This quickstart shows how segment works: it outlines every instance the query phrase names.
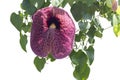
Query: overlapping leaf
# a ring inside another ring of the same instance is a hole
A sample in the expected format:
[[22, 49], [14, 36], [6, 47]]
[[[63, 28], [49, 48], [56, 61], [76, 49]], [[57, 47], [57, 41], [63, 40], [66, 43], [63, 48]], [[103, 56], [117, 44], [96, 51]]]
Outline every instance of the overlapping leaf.
[[75, 68], [74, 72], [73, 73], [74, 77], [78, 80], [87, 80], [88, 76], [89, 76], [90, 70], [89, 66], [86, 64], [84, 66], [82, 65], [77, 65]]

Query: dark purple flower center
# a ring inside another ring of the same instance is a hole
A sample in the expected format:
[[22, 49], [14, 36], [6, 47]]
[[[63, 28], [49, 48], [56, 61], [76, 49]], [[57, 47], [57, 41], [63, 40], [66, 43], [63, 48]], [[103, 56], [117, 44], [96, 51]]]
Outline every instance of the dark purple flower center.
[[51, 24], [52, 25], [53, 24], [55, 24], [56, 27], [54, 28], [60, 30], [60, 22], [58, 18], [54, 17], [50, 17], [47, 21], [47, 24], [50, 29]]

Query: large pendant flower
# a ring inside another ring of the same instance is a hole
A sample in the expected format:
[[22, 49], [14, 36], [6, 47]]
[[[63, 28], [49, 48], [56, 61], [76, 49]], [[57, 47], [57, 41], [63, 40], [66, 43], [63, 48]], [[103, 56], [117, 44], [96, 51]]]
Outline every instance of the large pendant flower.
[[67, 56], [71, 53], [73, 47], [73, 43], [75, 34], [75, 26], [72, 20], [66, 11], [63, 10], [59, 8], [55, 7], [45, 7], [47, 8], [43, 8], [35, 12], [35, 13], [32, 18], [33, 20], [31, 32], [31, 40], [30, 38], [31, 47], [34, 53], [39, 56], [41, 57], [45, 57], [49, 55], [47, 54], [51, 54], [55, 59], [59, 59], [63, 58]]

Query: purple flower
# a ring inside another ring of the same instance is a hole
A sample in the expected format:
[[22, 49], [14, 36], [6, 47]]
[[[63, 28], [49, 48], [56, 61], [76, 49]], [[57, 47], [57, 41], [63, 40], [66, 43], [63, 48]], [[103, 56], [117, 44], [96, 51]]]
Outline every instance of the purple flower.
[[55, 7], [47, 7], [36, 11], [32, 18], [33, 20], [31, 32], [31, 40], [30, 38], [31, 47], [34, 53], [39, 56], [41, 57], [45, 57], [49, 55], [47, 54], [51, 54], [55, 59], [59, 59], [63, 58], [67, 56], [71, 53], [73, 45], [74, 38], [75, 34], [75, 26], [72, 20], [66, 11], [63, 10], [59, 8]]

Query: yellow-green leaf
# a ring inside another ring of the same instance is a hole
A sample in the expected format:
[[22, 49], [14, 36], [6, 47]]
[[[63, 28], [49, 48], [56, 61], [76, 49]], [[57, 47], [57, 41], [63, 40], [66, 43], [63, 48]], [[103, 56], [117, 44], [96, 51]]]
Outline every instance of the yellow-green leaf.
[[119, 5], [116, 11], [116, 13], [120, 15], [120, 7]]
[[112, 6], [112, 0], [106, 0], [106, 3], [109, 8], [113, 7]]
[[120, 36], [120, 24], [116, 25], [115, 25], [113, 29], [114, 32], [117, 37]]

